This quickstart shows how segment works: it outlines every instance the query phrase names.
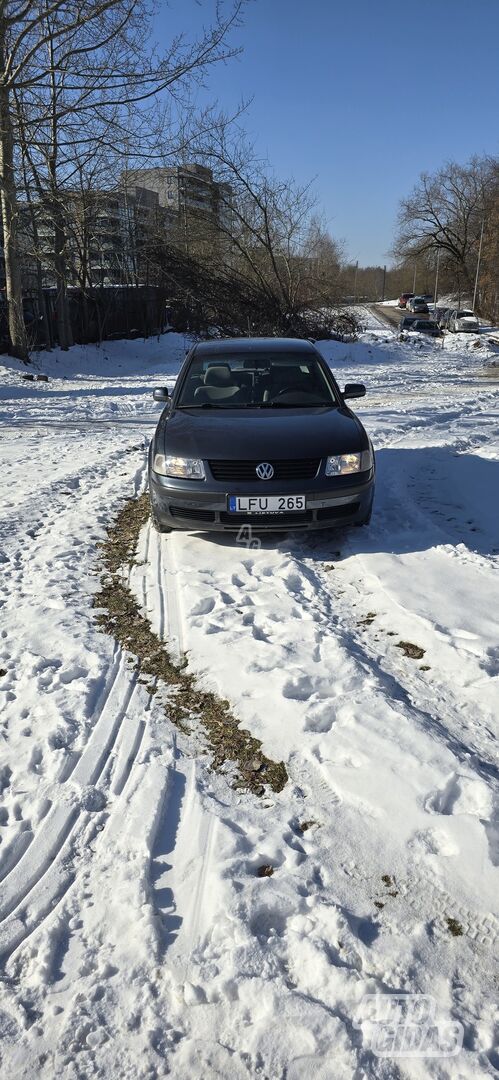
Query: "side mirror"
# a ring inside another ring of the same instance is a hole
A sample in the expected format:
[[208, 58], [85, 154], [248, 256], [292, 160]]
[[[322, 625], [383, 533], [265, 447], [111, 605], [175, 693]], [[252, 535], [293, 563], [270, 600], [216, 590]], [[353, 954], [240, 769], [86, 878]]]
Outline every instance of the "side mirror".
[[155, 388], [153, 392], [153, 400], [160, 402], [164, 402], [169, 400], [169, 393], [168, 388], [164, 387]]
[[351, 383], [353, 384], [346, 384], [343, 393], [343, 398], [348, 399], [359, 398], [365, 396], [366, 392], [366, 388], [364, 384]]

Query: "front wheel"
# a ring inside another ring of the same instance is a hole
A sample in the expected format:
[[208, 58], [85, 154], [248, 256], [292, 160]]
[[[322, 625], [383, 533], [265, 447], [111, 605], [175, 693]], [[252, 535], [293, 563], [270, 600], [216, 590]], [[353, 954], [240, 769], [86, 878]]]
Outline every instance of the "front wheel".
[[354, 523], [356, 527], [363, 527], [369, 525], [372, 517], [372, 503], [368, 511], [363, 518]]
[[150, 515], [152, 524], [154, 528], [158, 533], [163, 534], [167, 534], [172, 532], [172, 529], [169, 527], [164, 525], [158, 517], [155, 511], [154, 506], [150, 498]]

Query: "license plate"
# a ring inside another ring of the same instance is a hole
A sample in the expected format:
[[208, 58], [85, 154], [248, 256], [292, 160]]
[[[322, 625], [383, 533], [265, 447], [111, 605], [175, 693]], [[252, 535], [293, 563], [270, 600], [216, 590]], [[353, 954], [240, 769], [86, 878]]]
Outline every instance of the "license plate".
[[285, 513], [302, 511], [306, 509], [306, 497], [302, 495], [276, 496], [258, 496], [228, 496], [228, 507], [230, 512], [241, 513], [261, 514], [272, 513]]

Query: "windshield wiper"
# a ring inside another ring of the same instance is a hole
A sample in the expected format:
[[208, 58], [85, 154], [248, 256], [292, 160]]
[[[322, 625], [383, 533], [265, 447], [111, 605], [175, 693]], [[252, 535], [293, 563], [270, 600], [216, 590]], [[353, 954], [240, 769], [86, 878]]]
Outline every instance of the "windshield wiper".
[[207, 402], [201, 404], [183, 405], [178, 405], [176, 409], [188, 410], [211, 409], [239, 411], [247, 409], [253, 410], [266, 409], [293, 409], [320, 408], [333, 407], [333, 402], [290, 403], [275, 401], [274, 402], [222, 404]]
[[178, 405], [176, 409], [184, 409], [188, 410], [197, 409], [224, 409], [226, 406], [215, 403], [206, 402], [201, 404], [183, 405]]
[[273, 401], [275, 402], [267, 402], [252, 407], [261, 408], [270, 408], [284, 409], [303, 408], [301, 409], [311, 408], [328, 407], [332, 406], [332, 402], [320, 402], [298, 403], [290, 403]]

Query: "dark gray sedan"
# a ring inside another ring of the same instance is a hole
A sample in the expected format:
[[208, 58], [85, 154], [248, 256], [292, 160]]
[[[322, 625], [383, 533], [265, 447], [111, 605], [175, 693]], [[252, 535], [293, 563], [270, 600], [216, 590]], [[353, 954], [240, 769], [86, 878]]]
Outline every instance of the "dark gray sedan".
[[411, 331], [427, 334], [434, 337], [442, 337], [442, 331], [435, 320], [423, 320], [415, 319], [410, 327]]
[[372, 445], [359, 419], [350, 410], [344, 400], [365, 396], [363, 384], [348, 384], [342, 392], [315, 346], [306, 340], [250, 338], [196, 343], [187, 355], [170, 399], [166, 387], [154, 390], [155, 401], [166, 401], [149, 452], [149, 485], [153, 523], [161, 533], [174, 529], [233, 532], [250, 525], [256, 532], [297, 529], [318, 529], [347, 524], [366, 525], [370, 519], [374, 490], [375, 463]]

